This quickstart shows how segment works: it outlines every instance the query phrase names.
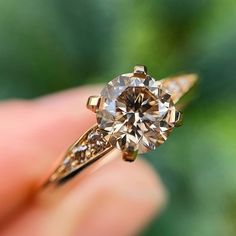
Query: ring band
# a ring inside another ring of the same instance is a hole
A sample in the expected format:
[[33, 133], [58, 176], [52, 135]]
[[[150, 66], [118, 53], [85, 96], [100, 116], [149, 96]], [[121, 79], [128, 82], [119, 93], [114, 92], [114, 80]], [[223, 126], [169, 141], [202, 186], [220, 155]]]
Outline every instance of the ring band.
[[[102, 121], [100, 124], [96, 124], [84, 133], [66, 152], [63, 158], [55, 170], [50, 174], [43, 186], [52, 185], [59, 185], [64, 183], [100, 159], [104, 157], [115, 148], [119, 148], [123, 153], [123, 158], [127, 161], [133, 161], [140, 150], [132, 149], [129, 147], [125, 149], [123, 146], [128, 146], [123, 143], [115, 146], [111, 140], [111, 135], [114, 140], [114, 132], [108, 137], [108, 131], [102, 128]], [[197, 80], [197, 74], [184, 74], [156, 81], [158, 88], [161, 88], [156, 96], [162, 96], [160, 91], [165, 90], [165, 97], [170, 94], [171, 103], [172, 101], [174, 106], [168, 105], [168, 110], [172, 109], [176, 105], [181, 108], [181, 104], [179, 101], [195, 84]], [[143, 91], [142, 102], [143, 107], [145, 97], [146, 95], [147, 97], [145, 101], [149, 101], [149, 110], [154, 101], [149, 97], [153, 94], [147, 95], [146, 91], [147, 84], [147, 78], [149, 82], [148, 88], [153, 92], [151, 82], [153, 83], [154, 80], [151, 81], [149, 76], [146, 71], [146, 67], [142, 66], [135, 66], [133, 73], [121, 75], [116, 81], [131, 81], [130, 83], [136, 80], [136, 87], [130, 84], [126, 85], [125, 91], [131, 96], [136, 90], [134, 89], [138, 88], [142, 89], [145, 85], [145, 90], [137, 90], [136, 104], [138, 99], [141, 99], [140, 95]], [[87, 107], [91, 110], [95, 112], [103, 105], [103, 111], [105, 108], [103, 96], [91, 96], [88, 100]], [[161, 137], [155, 138], [156, 146], [158, 146], [164, 142], [174, 126], [180, 125], [181, 121], [181, 113], [175, 110], [174, 117], [173, 127], [167, 132], [165, 130], [166, 137], [159, 139]], [[147, 122], [147, 118], [136, 126], [140, 127], [148, 124], [150, 128], [152, 126]], [[115, 104], [121, 103], [121, 96], [123, 100], [124, 94], [122, 92], [118, 94], [119, 97]], [[143, 117], [145, 113], [147, 117], [151, 115], [146, 113], [146, 109], [141, 117]], [[160, 112], [160, 104], [158, 110], [151, 114], [157, 114], [157, 111]], [[137, 83], [144, 80], [143, 84]], [[132, 91], [126, 89], [132, 87]], [[152, 109], [156, 109], [156, 105], [151, 108]], [[107, 85], [111, 87], [111, 82]], [[140, 140], [145, 137], [140, 137], [139, 140]], [[163, 104], [167, 104], [166, 100]], [[158, 126], [160, 129], [164, 127]], [[132, 130], [126, 132], [134, 132]], [[128, 113], [126, 109], [126, 116]], [[131, 114], [129, 110], [129, 115]]]

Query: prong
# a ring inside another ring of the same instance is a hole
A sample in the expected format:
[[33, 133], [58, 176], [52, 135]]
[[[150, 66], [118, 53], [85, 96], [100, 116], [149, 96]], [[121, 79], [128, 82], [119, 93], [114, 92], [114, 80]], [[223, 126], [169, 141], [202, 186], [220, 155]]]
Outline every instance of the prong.
[[147, 70], [146, 66], [142, 65], [136, 65], [134, 68], [134, 72], [133, 70], [134, 76], [141, 77], [145, 77], [147, 74]]
[[130, 151], [127, 151], [123, 152], [123, 153], [122, 157], [124, 161], [132, 162], [136, 159], [138, 152], [139, 151], [135, 151], [129, 152]]
[[92, 111], [95, 112], [97, 111], [101, 103], [102, 99], [102, 97], [100, 96], [90, 96], [87, 101], [87, 108]]
[[183, 125], [183, 115], [180, 111], [176, 111], [175, 114], [175, 127], [179, 127]]

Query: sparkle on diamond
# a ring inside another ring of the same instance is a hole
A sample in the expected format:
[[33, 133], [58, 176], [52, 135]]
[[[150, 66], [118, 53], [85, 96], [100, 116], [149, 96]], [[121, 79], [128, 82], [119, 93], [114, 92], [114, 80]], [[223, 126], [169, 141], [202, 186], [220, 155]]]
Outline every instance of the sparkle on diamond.
[[175, 113], [175, 109], [169, 94], [162, 90], [160, 83], [149, 76], [142, 78], [132, 77], [132, 74], [125, 74], [116, 78], [107, 84], [107, 86], [102, 90], [101, 94], [104, 98], [104, 102], [97, 112], [97, 119], [100, 128], [107, 132], [107, 137], [112, 145], [124, 151], [137, 151], [140, 153], [144, 153], [154, 149], [165, 141], [168, 135], [173, 128], [173, 117]]

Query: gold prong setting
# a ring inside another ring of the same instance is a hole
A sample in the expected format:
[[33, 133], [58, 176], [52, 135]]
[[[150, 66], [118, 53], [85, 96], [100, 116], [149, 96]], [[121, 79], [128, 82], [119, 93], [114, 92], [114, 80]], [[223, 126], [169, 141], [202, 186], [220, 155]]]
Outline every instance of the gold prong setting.
[[135, 161], [137, 157], [138, 153], [137, 149], [136, 151], [125, 151], [122, 153], [122, 157], [124, 161], [131, 162]]
[[134, 76], [141, 77], [145, 77], [147, 74], [147, 70], [146, 66], [142, 65], [136, 65], [134, 68], [133, 72]]
[[103, 101], [103, 98], [100, 96], [90, 96], [87, 101], [87, 108], [93, 112], [97, 112], [97, 111], [101, 105]]
[[[174, 128], [182, 125], [183, 121], [182, 113], [176, 109], [174, 102], [172, 98], [176, 96], [180, 97], [180, 85], [184, 84], [183, 92], [188, 90], [188, 81], [192, 85], [192, 75], [179, 77], [174, 79], [173, 82], [164, 80], [157, 81], [147, 74], [147, 68], [142, 65], [138, 65], [133, 68], [133, 73], [123, 74], [117, 77], [106, 85], [99, 96], [89, 96], [87, 103], [87, 108], [96, 113], [97, 117], [98, 125], [105, 135], [105, 139], [115, 148], [120, 149], [123, 153], [123, 159], [127, 161], [134, 161], [139, 153], [144, 153], [152, 150], [164, 143]], [[176, 95], [174, 87], [176, 85]], [[145, 106], [141, 104], [146, 104]]]
[[183, 116], [182, 112], [178, 111], [176, 111], [175, 114], [175, 127], [179, 127], [183, 125]]
[[[164, 142], [175, 126], [176, 122], [177, 122], [176, 117], [179, 119], [178, 113], [175, 114], [176, 110], [171, 95], [163, 88], [160, 83], [147, 74], [147, 67], [140, 65], [134, 66], [133, 74], [123, 74], [110, 81], [101, 92], [101, 96], [93, 97], [89, 99], [88, 106], [91, 110], [95, 111], [97, 116], [98, 125], [100, 129], [107, 133], [108, 137], [107, 139], [113, 147], [120, 149], [124, 154], [122, 159], [135, 160], [136, 154], [149, 152]], [[130, 147], [138, 151], [130, 152]], [[103, 100], [103, 105], [101, 106], [101, 100]]]

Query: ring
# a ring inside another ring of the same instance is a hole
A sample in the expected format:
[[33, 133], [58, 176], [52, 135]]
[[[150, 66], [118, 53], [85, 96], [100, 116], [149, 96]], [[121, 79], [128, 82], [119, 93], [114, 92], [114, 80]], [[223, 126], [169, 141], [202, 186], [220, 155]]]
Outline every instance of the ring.
[[96, 113], [97, 123], [86, 132], [69, 148], [56, 168], [47, 179], [43, 186], [50, 184], [56, 185], [64, 183], [71, 178], [103, 157], [114, 149], [120, 149], [123, 159], [130, 162], [135, 160], [138, 154], [146, 153], [155, 149], [166, 141], [168, 137], [174, 128], [182, 125], [182, 113], [178, 110], [184, 105], [178, 102], [196, 83], [197, 79], [197, 74], [188, 74], [180, 75], [163, 79], [157, 81], [148, 74], [145, 66], [138, 65], [134, 67], [133, 73], [122, 74], [109, 82], [103, 89], [99, 96], [89, 96], [87, 103], [87, 108]]

